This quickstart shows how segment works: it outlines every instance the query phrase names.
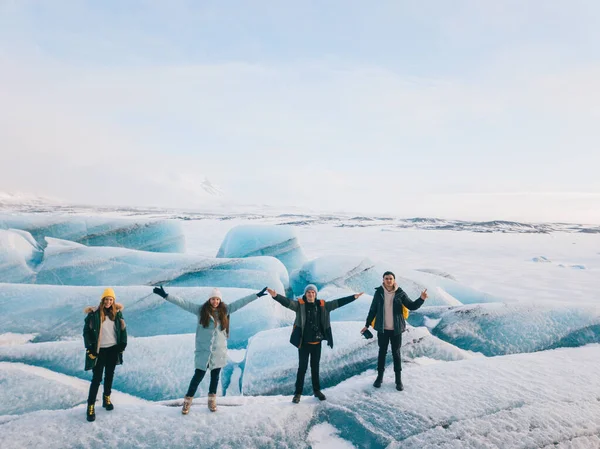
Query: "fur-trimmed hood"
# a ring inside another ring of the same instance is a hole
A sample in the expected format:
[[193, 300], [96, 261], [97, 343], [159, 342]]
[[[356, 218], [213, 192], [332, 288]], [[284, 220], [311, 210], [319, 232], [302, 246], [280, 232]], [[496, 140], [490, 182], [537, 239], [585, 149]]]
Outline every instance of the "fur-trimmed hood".
[[[95, 312], [98, 310], [98, 306], [86, 306], [88, 307], [84, 308], [84, 313], [87, 314]], [[121, 311], [125, 308], [124, 307], [122, 304], [114, 302], [117, 312]]]

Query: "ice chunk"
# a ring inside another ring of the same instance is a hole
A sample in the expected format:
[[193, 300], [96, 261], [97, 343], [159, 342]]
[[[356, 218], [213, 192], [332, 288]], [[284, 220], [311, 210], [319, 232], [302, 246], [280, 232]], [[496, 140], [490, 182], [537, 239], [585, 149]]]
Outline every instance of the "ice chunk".
[[0, 229], [0, 272], [2, 281], [7, 282], [32, 282], [34, 278], [34, 268], [41, 258], [42, 252], [31, 236], [31, 235], [23, 231], [15, 230], [6, 230]]
[[289, 272], [300, 268], [307, 259], [300, 245], [294, 228], [290, 226], [262, 225], [240, 225], [229, 230], [217, 254], [217, 258], [239, 258], [259, 256], [271, 256], [277, 258], [285, 265]]
[[[248, 345], [242, 382], [244, 395], [284, 394], [293, 394], [298, 364], [298, 350], [288, 342], [293, 328], [287, 327], [262, 332], [251, 338]], [[320, 371], [321, 388], [327, 388], [366, 370], [376, 368], [378, 351], [377, 338], [367, 340], [359, 333], [365, 322], [332, 322], [332, 329], [335, 347], [331, 349], [323, 343]], [[407, 360], [418, 357], [427, 356], [441, 360], [458, 360], [470, 357], [467, 353], [434, 337], [424, 328], [409, 328], [403, 335], [403, 358]], [[304, 394], [311, 394], [312, 390], [309, 369], [306, 376]], [[391, 353], [388, 353], [388, 363], [391, 363]]]
[[0, 228], [4, 229], [11, 228], [21, 229], [29, 232], [42, 248], [46, 244], [44, 237], [50, 237], [73, 241], [89, 246], [102, 246], [121, 247], [154, 252], [183, 252], [185, 248], [185, 236], [180, 222], [175, 220], [157, 220], [144, 218], [128, 219], [124, 218], [90, 217], [67, 215], [0, 215]]
[[207, 258], [184, 254], [165, 254], [140, 251], [122, 248], [102, 247], [89, 247], [68, 241], [47, 238], [48, 244], [44, 253], [44, 258], [37, 271], [36, 280], [37, 284], [82, 285], [155, 285], [161, 284], [175, 286], [217, 286], [260, 289], [266, 285], [284, 291], [289, 285], [287, 270], [281, 262], [272, 257], [255, 257], [240, 259], [227, 259]]
[[[87, 306], [97, 306], [104, 287], [58, 286], [45, 286], [21, 284], [0, 284], [0, 308], [3, 312], [0, 316], [0, 327], [3, 331], [21, 334], [37, 333], [36, 342], [81, 338], [84, 316], [83, 309]], [[196, 332], [196, 322], [193, 315], [167, 302], [157, 295], [153, 294], [151, 287], [141, 286], [123, 287], [115, 287], [117, 301], [125, 306], [123, 313], [131, 336], [147, 336]], [[246, 345], [248, 339], [257, 332], [290, 324], [295, 314], [276, 303], [268, 295], [254, 301], [231, 315], [229, 346], [233, 348]], [[202, 304], [209, 298], [212, 287], [167, 287], [166, 290], [192, 302]], [[248, 289], [222, 288], [223, 302], [228, 303], [256, 291]]]
[[490, 356], [514, 353], [539, 351], [557, 347], [581, 345], [600, 341], [600, 309], [593, 305], [543, 302], [505, 304], [499, 303], [463, 306], [447, 309], [441, 308], [420, 310], [411, 314], [412, 324], [419, 324], [419, 317], [427, 317], [440, 321], [431, 331], [434, 335], [461, 348]]

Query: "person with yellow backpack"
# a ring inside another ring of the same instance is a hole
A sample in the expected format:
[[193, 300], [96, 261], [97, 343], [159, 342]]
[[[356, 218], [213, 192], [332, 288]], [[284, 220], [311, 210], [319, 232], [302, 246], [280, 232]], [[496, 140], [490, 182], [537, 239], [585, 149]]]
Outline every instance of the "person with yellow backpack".
[[426, 289], [421, 293], [420, 297], [413, 301], [409, 299], [405, 292], [397, 285], [394, 273], [387, 270], [383, 275], [383, 284], [376, 288], [366, 321], [365, 327], [361, 330], [361, 334], [365, 333], [371, 325], [377, 332], [379, 351], [377, 368], [378, 374], [373, 386], [379, 389], [382, 384], [388, 347], [391, 342], [396, 387], [397, 391], [403, 391], [403, 385], [401, 379], [401, 361], [400, 354], [402, 335], [406, 328], [406, 319], [408, 315], [408, 310], [416, 310], [421, 307], [428, 296]]

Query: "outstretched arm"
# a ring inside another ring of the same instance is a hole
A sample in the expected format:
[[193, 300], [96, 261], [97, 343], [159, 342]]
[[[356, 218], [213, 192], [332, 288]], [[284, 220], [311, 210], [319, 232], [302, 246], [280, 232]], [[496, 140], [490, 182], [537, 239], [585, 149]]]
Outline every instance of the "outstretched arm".
[[424, 301], [428, 297], [427, 293], [427, 289], [425, 289], [421, 294], [419, 298], [413, 301], [409, 299], [405, 292], [403, 290], [402, 293], [402, 304], [408, 309], [413, 311], [418, 309], [423, 305]]
[[268, 292], [274, 300], [278, 302], [283, 306], [291, 310], [296, 311], [298, 310], [299, 304], [298, 302], [290, 299], [281, 295], [277, 294], [277, 292], [269, 288], [270, 289], [267, 289]]
[[331, 311], [332, 311], [340, 307], [342, 307], [352, 302], [362, 295], [365, 292], [361, 292], [356, 294], [330, 301], [325, 302], [325, 306], [326, 310]]
[[154, 293], [162, 297], [166, 300], [193, 314], [198, 315], [200, 310], [201, 306], [192, 302], [167, 293], [162, 286], [153, 288], [153, 293]]
[[227, 305], [228, 312], [229, 314], [233, 313], [243, 307], [262, 296], [266, 295], [267, 286], [264, 289], [257, 293], [252, 294], [239, 299], [230, 304]]

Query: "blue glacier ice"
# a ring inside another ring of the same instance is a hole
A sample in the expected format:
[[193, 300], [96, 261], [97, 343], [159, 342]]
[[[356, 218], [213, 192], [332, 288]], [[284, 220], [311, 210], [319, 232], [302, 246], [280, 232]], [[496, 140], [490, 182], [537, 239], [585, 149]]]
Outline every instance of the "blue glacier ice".
[[[331, 255], [318, 258], [305, 263], [302, 268], [290, 274], [290, 285], [296, 295], [300, 295], [307, 284], [314, 283], [319, 289], [329, 286], [344, 288], [357, 292], [362, 291], [368, 294], [373, 294], [374, 289], [382, 284], [382, 274], [391, 268], [360, 256], [351, 256]], [[427, 288], [429, 296], [426, 304], [431, 306], [448, 305], [460, 305], [464, 303], [477, 303], [498, 301], [497, 298], [464, 285], [448, 277], [435, 273], [425, 272], [418, 270], [403, 270], [395, 272], [398, 285], [406, 292], [411, 299], [415, 299], [419, 297], [422, 290]]]
[[488, 356], [516, 353], [540, 351], [562, 347], [571, 347], [600, 342], [600, 310], [596, 305], [583, 304], [544, 302], [530, 303], [494, 303], [445, 308], [428, 308], [411, 313], [409, 321], [415, 325], [425, 324], [425, 318], [432, 320], [433, 325], [429, 326], [433, 335], [463, 349], [478, 352]]
[[0, 229], [14, 228], [28, 231], [41, 247], [45, 247], [45, 237], [49, 237], [72, 241], [89, 246], [102, 246], [123, 247], [133, 249], [156, 252], [185, 252], [185, 236], [180, 222], [175, 220], [160, 220], [144, 218], [124, 218], [79, 216], [55, 214], [39, 215], [28, 214], [26, 215], [0, 215]]
[[[104, 287], [76, 286], [54, 286], [19, 284], [0, 284], [0, 325], [1, 332], [10, 332], [18, 334], [38, 334], [34, 341], [38, 342], [81, 338], [84, 315], [83, 310], [86, 306], [97, 306]], [[193, 316], [152, 293], [152, 288], [144, 286], [121, 286], [114, 287], [118, 302], [124, 305], [123, 313], [127, 323], [129, 335], [138, 337], [171, 334], [194, 333], [197, 326]], [[292, 312], [276, 303], [268, 295], [258, 299], [231, 316], [231, 329], [229, 341], [229, 348], [245, 347], [249, 338], [260, 331], [291, 324], [294, 316]], [[209, 298], [212, 287], [166, 287], [167, 291], [202, 305]], [[224, 302], [228, 303], [256, 291], [251, 289], [221, 288]]]
[[23, 231], [10, 229], [6, 230], [0, 229], [0, 280], [7, 282], [22, 282], [27, 283], [32, 282], [35, 278], [35, 266], [40, 260], [43, 254], [42, 250], [33, 239], [29, 233]]
[[290, 226], [262, 225], [239, 225], [229, 230], [220, 247], [217, 254], [217, 258], [239, 258], [259, 256], [271, 256], [277, 258], [285, 265], [289, 272], [300, 268], [306, 262], [306, 257], [300, 245], [294, 228]]
[[121, 248], [103, 247], [89, 247], [76, 243], [58, 239], [47, 238], [48, 244], [44, 252], [44, 259], [37, 268], [35, 282], [39, 284], [68, 285], [153, 285], [162, 284], [172, 286], [216, 286], [260, 289], [266, 285], [285, 291], [289, 285], [288, 274], [284, 265], [277, 259], [266, 256], [236, 259], [207, 258], [188, 254], [156, 253]]
[[[243, 395], [293, 394], [298, 364], [298, 350], [288, 342], [293, 327], [286, 327], [262, 332], [251, 338], [247, 349], [242, 381], [242, 391]], [[328, 388], [367, 370], [376, 368], [378, 348], [376, 338], [366, 340], [360, 333], [364, 322], [348, 322], [332, 322], [334, 345], [332, 349], [323, 344], [320, 371], [321, 388]], [[470, 358], [470, 354], [432, 336], [426, 328], [415, 328], [409, 327], [403, 335], [403, 361], [421, 357], [440, 360], [459, 360]], [[312, 394], [310, 368], [305, 378], [304, 394]], [[391, 363], [391, 353], [388, 353], [388, 364]]]

